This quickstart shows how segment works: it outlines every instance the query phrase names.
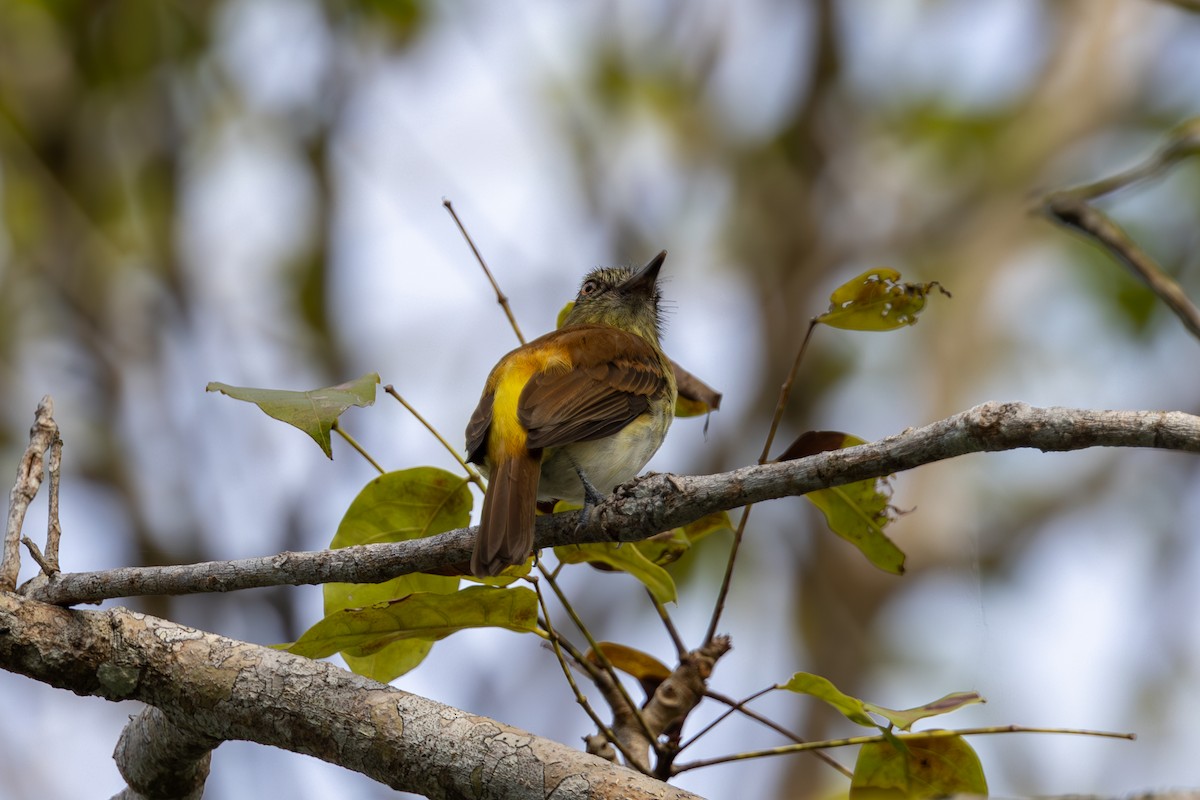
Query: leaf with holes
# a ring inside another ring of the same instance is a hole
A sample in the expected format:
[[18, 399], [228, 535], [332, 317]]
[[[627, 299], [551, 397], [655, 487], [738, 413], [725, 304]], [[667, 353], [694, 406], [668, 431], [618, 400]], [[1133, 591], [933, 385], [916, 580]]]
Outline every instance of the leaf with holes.
[[840, 286], [832, 293], [829, 310], [817, 317], [815, 321], [837, 328], [864, 331], [888, 331], [915, 324], [930, 292], [935, 288], [948, 298], [951, 294], [935, 281], [923, 284], [903, 283], [899, 272], [889, 268], [875, 268], [867, 271]]

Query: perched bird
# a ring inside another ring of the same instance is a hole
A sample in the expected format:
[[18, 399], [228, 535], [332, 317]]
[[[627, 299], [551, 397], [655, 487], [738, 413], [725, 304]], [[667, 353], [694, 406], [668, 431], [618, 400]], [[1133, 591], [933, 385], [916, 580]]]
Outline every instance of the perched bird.
[[533, 550], [536, 501], [565, 500], [584, 503], [584, 513], [604, 499], [604, 494], [635, 476], [658, 449], [673, 418], [677, 390], [673, 367], [659, 345], [660, 325], [658, 274], [666, 256], [664, 250], [642, 268], [598, 268], [585, 276], [573, 307], [560, 327], [504, 355], [489, 374], [481, 398], [466, 428], [467, 459], [481, 466], [489, 479], [470, 569], [477, 577], [494, 576], [510, 565], [522, 563]]

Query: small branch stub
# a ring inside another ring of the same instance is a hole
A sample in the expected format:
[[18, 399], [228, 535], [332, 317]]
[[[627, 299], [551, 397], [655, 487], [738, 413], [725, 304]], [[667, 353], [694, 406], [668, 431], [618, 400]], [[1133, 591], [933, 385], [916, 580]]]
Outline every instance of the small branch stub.
[[[3, 544], [3, 555], [0, 559], [0, 591], [12, 591], [16, 589], [20, 566], [20, 540], [26, 513], [42, 482], [46, 454], [59, 439], [58, 428], [53, 419], [53, 399], [46, 394], [37, 407], [34, 423], [30, 432], [30, 441], [18, 467], [16, 480], [10, 493], [10, 501]], [[56, 497], [53, 503], [53, 514], [57, 513], [57, 502]], [[57, 538], [54, 543], [55, 555], [57, 551]]]

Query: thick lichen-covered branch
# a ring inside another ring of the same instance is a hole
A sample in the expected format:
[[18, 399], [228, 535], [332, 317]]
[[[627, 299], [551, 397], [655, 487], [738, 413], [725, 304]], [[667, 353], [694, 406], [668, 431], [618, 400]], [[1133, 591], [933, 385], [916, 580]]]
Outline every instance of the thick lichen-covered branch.
[[[204, 780], [208, 750], [225, 740], [247, 740], [307, 754], [364, 774], [388, 786], [434, 798], [552, 796], [556, 798], [668, 798], [684, 800], [694, 795], [553, 741], [367, 679], [329, 664], [212, 634], [120, 608], [101, 612], [70, 610], [0, 592], [0, 667], [73, 692], [116, 700], [138, 699], [160, 710], [135, 717], [119, 749], [123, 775], [137, 775], [141, 797], [168, 781], [168, 773], [190, 771], [189, 780]], [[160, 740], [165, 729], [171, 740], [168, 754]]]

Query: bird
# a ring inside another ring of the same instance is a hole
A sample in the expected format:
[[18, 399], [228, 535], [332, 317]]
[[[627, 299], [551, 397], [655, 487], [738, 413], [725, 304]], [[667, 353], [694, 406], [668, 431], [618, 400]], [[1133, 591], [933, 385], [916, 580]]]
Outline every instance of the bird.
[[588, 272], [560, 327], [509, 352], [492, 369], [466, 429], [467, 459], [480, 466], [488, 481], [470, 567], [476, 577], [496, 576], [508, 566], [523, 563], [533, 550], [535, 509], [539, 501], [564, 500], [584, 504], [581, 520], [616, 487], [634, 478], [659, 448], [673, 419], [677, 388], [672, 364], [659, 345], [662, 323], [658, 274], [667, 255], [664, 249], [642, 267], [601, 267]]

